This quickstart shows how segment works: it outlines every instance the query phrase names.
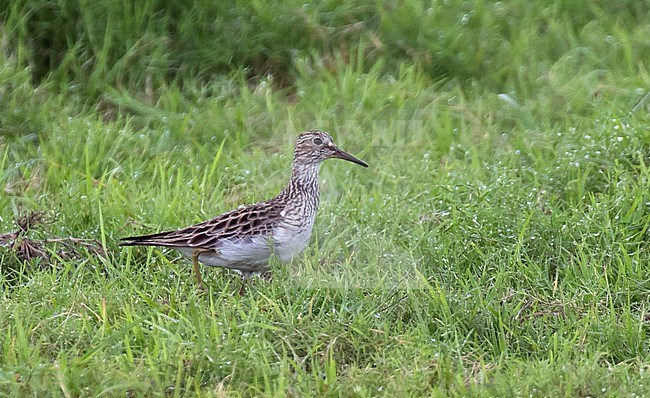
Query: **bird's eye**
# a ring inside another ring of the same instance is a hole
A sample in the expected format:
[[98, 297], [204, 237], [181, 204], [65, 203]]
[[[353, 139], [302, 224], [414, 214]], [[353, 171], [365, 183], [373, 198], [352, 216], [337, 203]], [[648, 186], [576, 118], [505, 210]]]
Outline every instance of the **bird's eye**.
[[320, 138], [315, 138], [314, 137], [313, 142], [315, 145], [319, 146], [323, 144], [323, 140]]

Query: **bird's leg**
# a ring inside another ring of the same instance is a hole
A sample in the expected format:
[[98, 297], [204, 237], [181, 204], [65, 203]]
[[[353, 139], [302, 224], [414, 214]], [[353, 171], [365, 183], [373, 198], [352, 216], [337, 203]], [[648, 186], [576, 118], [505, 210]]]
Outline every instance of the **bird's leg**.
[[201, 271], [199, 262], [198, 257], [199, 259], [200, 254], [205, 253], [211, 251], [206, 249], [197, 248], [192, 251], [192, 256], [193, 268], [198, 285], [197, 290], [202, 293], [205, 291], [204, 284], [201, 275]]
[[241, 296], [243, 296], [245, 292], [247, 280], [250, 278], [253, 273], [250, 271], [241, 271], [241, 276], [239, 294]]

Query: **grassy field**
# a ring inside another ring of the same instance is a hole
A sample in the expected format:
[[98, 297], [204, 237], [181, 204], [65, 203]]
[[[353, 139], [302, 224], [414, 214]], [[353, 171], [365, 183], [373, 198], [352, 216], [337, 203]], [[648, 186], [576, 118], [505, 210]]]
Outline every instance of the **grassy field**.
[[[0, 396], [414, 396], [637, 397], [650, 395], [650, 247], [650, 3], [642, 1], [598, 2], [579, 1], [435, 2], [338, 3], [201, 1], [184, 10], [178, 2], [0, 1], [0, 243]], [[322, 202], [313, 238], [306, 252], [289, 265], [273, 261], [273, 280], [254, 280], [244, 296], [238, 295], [240, 279], [230, 271], [205, 269], [209, 294], [197, 296], [189, 262], [170, 250], [116, 247], [120, 237], [185, 226], [276, 194], [288, 181], [294, 138], [307, 127], [328, 130], [342, 148], [371, 164], [368, 170], [334, 159], [322, 165]]]

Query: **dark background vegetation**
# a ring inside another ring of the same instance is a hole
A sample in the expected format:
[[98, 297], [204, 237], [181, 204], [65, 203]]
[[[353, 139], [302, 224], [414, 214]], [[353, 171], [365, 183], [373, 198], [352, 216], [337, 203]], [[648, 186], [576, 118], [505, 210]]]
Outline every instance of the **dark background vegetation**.
[[[488, 90], [501, 91], [534, 87], [539, 75], [568, 53], [573, 51], [576, 58], [595, 59], [602, 69], [621, 68], [631, 73], [637, 68], [635, 61], [650, 58], [650, 35], [646, 27], [627, 38], [635, 43], [619, 42], [627, 24], [644, 25], [650, 5], [643, 1], [590, 2], [550, 1], [469, 2], [465, 1], [431, 2], [403, 2], [391, 1], [370, 3], [363, 1], [306, 3], [302, 1], [271, 1], [262, 3], [233, 1], [196, 1], [185, 3], [174, 1], [51, 1], [18, 0], [2, 2], [0, 16], [4, 20], [4, 49], [21, 49], [17, 54], [22, 65], [30, 66], [35, 85], [48, 76], [63, 84], [80, 84], [84, 93], [92, 97], [101, 94], [106, 87], [155, 90], [170, 84], [183, 85], [184, 80], [208, 81], [216, 76], [243, 69], [249, 78], [271, 74], [281, 87], [290, 86], [297, 73], [294, 62], [298, 57], [315, 56], [327, 64], [337, 57], [363, 56], [367, 65], [382, 62], [382, 72], [395, 73], [402, 62], [417, 64], [432, 80], [454, 79], [464, 84], [479, 80]], [[363, 48], [359, 55], [353, 50]]]

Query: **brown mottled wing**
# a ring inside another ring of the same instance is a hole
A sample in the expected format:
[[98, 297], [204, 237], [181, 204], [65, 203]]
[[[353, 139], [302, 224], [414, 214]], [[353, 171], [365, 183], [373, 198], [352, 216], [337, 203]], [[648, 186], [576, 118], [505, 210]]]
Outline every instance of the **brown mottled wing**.
[[237, 209], [223, 214], [213, 219], [178, 230], [170, 231], [147, 235], [123, 238], [119, 246], [155, 246], [201, 248], [211, 249], [215, 247], [220, 240], [236, 236], [244, 237], [270, 233], [276, 221], [280, 218], [281, 206], [270, 202], [265, 202]]

